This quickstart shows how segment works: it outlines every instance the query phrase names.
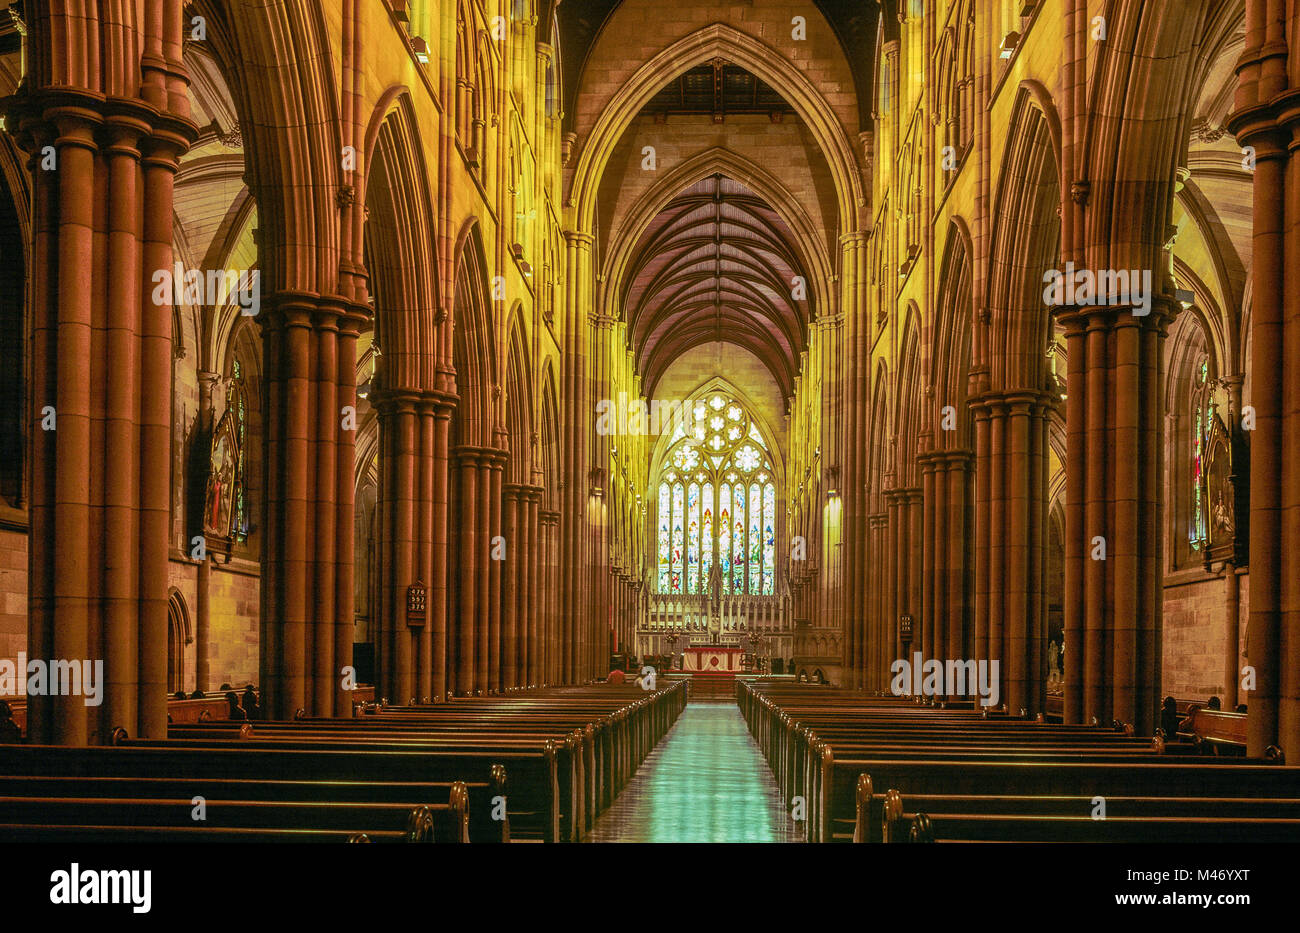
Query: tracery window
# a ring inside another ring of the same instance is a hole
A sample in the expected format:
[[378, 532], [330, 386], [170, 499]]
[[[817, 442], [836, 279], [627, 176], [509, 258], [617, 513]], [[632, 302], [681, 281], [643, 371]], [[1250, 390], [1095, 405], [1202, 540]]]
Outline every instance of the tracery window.
[[745, 406], [726, 393], [715, 390], [694, 401], [670, 439], [657, 487], [658, 541], [658, 588], [661, 593], [710, 594], [715, 584], [721, 594], [771, 595], [775, 593], [776, 488], [769, 446]]

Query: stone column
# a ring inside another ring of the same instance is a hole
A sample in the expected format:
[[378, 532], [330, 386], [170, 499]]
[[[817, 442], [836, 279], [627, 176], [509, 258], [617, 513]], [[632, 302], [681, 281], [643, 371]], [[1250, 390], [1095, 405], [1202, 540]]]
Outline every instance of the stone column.
[[502, 688], [517, 686], [519, 681], [519, 656], [521, 643], [526, 653], [526, 631], [521, 635], [519, 628], [519, 595], [521, 588], [521, 570], [528, 558], [526, 531], [522, 531], [518, 513], [525, 511], [522, 527], [526, 529], [526, 512], [521, 501], [522, 487], [513, 483], [503, 486], [502, 520], [503, 534], [507, 547], [502, 594], [503, 605], [501, 639], [502, 666], [501, 673]]
[[525, 585], [520, 591], [522, 624], [525, 632], [524, 650], [520, 655], [520, 684], [540, 684], [545, 678], [543, 671], [547, 634], [545, 630], [547, 584], [543, 582], [543, 557], [547, 554], [540, 514], [543, 489], [539, 485], [527, 489], [526, 508], [526, 525], [529, 544], [525, 569], [526, 576]]
[[1066, 721], [1131, 722], [1138, 734], [1151, 734], [1156, 724], [1161, 679], [1160, 642], [1163, 574], [1160, 487], [1162, 482], [1161, 349], [1172, 304], [1168, 296], [1156, 295], [1150, 314], [1135, 315], [1129, 307], [1105, 306], [1065, 309], [1058, 315], [1066, 329], [1069, 359], [1068, 406], [1070, 454], [1067, 479], [1065, 576]]
[[1293, 362], [1300, 339], [1300, 294], [1286, 281], [1300, 251], [1300, 161], [1295, 156], [1294, 141], [1300, 134], [1300, 114], [1295, 106], [1297, 49], [1295, 11], [1282, 0], [1247, 0], [1245, 48], [1239, 60], [1235, 108], [1227, 124], [1241, 146], [1251, 146], [1255, 156], [1252, 254], [1251, 397], [1244, 400], [1255, 418], [1250, 443], [1250, 568], [1246, 663], [1254, 675], [1255, 689], [1242, 697], [1248, 705], [1248, 755], [1257, 756], [1274, 744], [1293, 757], [1300, 746], [1300, 575], [1300, 464], [1295, 441], [1300, 435], [1300, 368]]
[[565, 647], [562, 640], [564, 635], [559, 613], [561, 588], [559, 559], [560, 527], [560, 512], [553, 510], [539, 510], [538, 517], [542, 535], [542, 545], [539, 551], [539, 561], [543, 616], [540, 628], [542, 644], [541, 673], [527, 682], [553, 684], [561, 682], [563, 675], [562, 657]]
[[477, 557], [480, 550], [477, 448], [461, 446], [452, 451], [454, 467], [459, 473], [459, 525], [454, 546], [450, 549], [449, 564], [460, 569], [456, 590], [457, 600], [455, 618], [456, 643], [455, 694], [462, 696], [472, 696], [475, 688], [478, 586], [477, 581], [478, 572]]
[[431, 694], [434, 701], [441, 702], [452, 687], [453, 678], [452, 659], [455, 646], [450, 643], [453, 631], [450, 595], [450, 565], [452, 550], [449, 542], [450, 488], [451, 480], [450, 421], [457, 399], [446, 392], [434, 392], [429, 394], [434, 404], [433, 441], [433, 484], [431, 543], [431, 573], [427, 594], [430, 637]]
[[[29, 696], [28, 733], [31, 742], [77, 745], [100, 743], [119, 724], [136, 736], [166, 736], [167, 624], [167, 564], [170, 539], [170, 471], [146, 467], [171, 448], [172, 290], [157, 288], [154, 272], [172, 269], [173, 186], [178, 160], [197, 136], [184, 93], [189, 81], [180, 58], [180, 18], [158, 16], [122, 24], [103, 40], [105, 60], [68, 61], [60, 38], [83, 28], [70, 13], [46, 10], [31, 20], [30, 55], [41, 64], [7, 103], [7, 129], [29, 154], [32, 192], [31, 319], [31, 495], [29, 500], [28, 655], [32, 660], [103, 663], [103, 703], [93, 708], [79, 695]], [[127, 72], [138, 77], [126, 87], [118, 80]], [[50, 146], [55, 166], [44, 164]]]

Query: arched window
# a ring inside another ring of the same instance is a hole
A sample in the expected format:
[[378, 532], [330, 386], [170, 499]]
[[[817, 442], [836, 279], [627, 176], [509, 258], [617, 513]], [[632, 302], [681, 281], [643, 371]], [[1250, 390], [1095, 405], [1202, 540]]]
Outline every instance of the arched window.
[[658, 591], [689, 595], [719, 593], [767, 595], [775, 594], [776, 486], [768, 443], [744, 405], [723, 391], [711, 391], [695, 401], [676, 427], [661, 466], [656, 491], [658, 523]]

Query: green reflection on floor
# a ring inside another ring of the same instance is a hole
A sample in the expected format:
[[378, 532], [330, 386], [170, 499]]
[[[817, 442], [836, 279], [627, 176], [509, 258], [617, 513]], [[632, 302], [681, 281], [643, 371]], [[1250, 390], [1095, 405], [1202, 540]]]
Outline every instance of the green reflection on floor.
[[590, 834], [588, 842], [777, 842], [802, 841], [802, 825], [788, 820], [774, 780], [736, 705], [729, 703], [691, 703]]

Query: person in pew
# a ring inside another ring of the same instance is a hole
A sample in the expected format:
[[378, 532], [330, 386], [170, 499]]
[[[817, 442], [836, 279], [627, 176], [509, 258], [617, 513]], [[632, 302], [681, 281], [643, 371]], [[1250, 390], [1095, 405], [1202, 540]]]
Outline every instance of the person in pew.
[[1166, 696], [1162, 704], [1160, 720], [1162, 729], [1166, 738], [1172, 740], [1176, 737], [1179, 725], [1176, 699], [1172, 696]]
[[246, 721], [248, 717], [244, 709], [240, 706], [238, 694], [231, 690], [225, 694], [229, 706], [228, 713], [228, 719], [236, 721]]
[[1177, 730], [1180, 732], [1191, 733], [1194, 731], [1193, 724], [1196, 712], [1201, 709], [1200, 704], [1194, 704], [1189, 706], [1187, 715], [1178, 725]]
[[23, 740], [22, 731], [13, 718], [13, 710], [7, 701], [0, 700], [0, 744], [21, 744]]
[[1213, 696], [1209, 698], [1207, 705], [1207, 709], [1217, 711], [1221, 710], [1221, 702], [1219, 696]]
[[205, 695], [203, 691], [199, 689], [197, 689], [190, 695], [190, 699], [204, 699]]
[[248, 684], [245, 689], [242, 698], [241, 705], [249, 721], [260, 719], [260, 707], [256, 693], [252, 685]]
[[606, 682], [613, 685], [622, 685], [626, 682], [626, 677], [623, 671], [616, 668], [607, 674]]
[[1235, 712], [1245, 714], [1243, 713], [1247, 713], [1247, 704], [1243, 703], [1239, 703], [1235, 708]]
[[179, 700], [183, 700], [187, 699], [186, 693], [182, 690], [177, 690], [172, 699]]

